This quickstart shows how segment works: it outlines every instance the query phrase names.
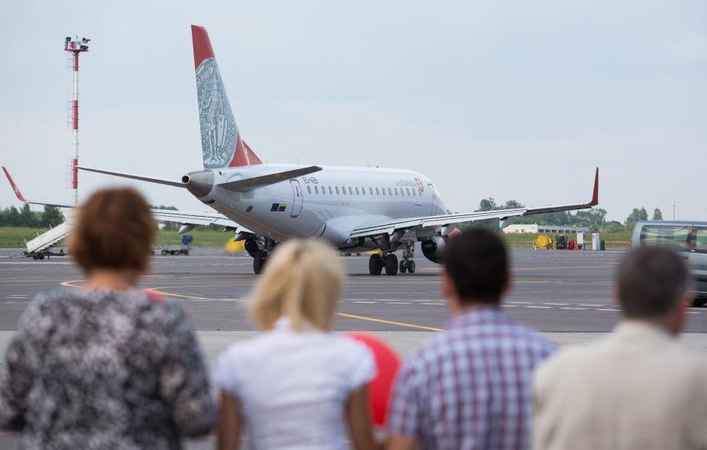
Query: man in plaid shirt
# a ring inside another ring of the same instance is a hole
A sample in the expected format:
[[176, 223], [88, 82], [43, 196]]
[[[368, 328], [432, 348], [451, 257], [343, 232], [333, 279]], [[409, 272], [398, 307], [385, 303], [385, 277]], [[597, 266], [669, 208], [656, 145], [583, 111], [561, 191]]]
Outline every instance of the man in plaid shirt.
[[530, 427], [533, 404], [531, 383], [533, 370], [538, 363], [554, 352], [555, 346], [533, 331], [517, 323], [500, 309], [501, 298], [510, 286], [507, 251], [502, 241], [492, 232], [481, 229], [472, 229], [453, 238], [448, 244], [445, 257], [445, 269], [442, 279], [443, 294], [453, 316], [446, 330], [426, 342], [407, 357], [398, 376], [388, 423], [389, 449], [413, 449], [417, 443], [424, 449], [528, 449], [531, 443]]

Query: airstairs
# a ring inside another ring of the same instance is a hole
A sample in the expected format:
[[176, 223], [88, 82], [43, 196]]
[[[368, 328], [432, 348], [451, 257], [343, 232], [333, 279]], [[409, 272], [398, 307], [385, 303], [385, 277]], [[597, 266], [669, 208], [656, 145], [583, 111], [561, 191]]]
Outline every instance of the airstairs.
[[71, 214], [65, 214], [65, 221], [56, 227], [51, 228], [47, 231], [30, 240], [25, 242], [27, 250], [23, 254], [34, 259], [43, 259], [52, 256], [64, 256], [63, 250], [59, 253], [52, 253], [52, 248], [62, 240], [67, 237], [71, 230], [72, 226]]

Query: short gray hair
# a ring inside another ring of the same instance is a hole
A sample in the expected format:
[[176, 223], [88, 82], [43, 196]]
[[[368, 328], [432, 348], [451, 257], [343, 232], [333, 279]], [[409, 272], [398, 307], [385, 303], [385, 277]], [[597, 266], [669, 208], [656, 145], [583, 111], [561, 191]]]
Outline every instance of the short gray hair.
[[652, 246], [645, 246], [629, 253], [623, 260], [618, 271], [618, 290], [619, 300], [626, 318], [657, 320], [666, 318], [674, 309], [681, 298], [691, 287], [691, 282], [687, 265], [683, 258], [675, 252], [664, 247]]

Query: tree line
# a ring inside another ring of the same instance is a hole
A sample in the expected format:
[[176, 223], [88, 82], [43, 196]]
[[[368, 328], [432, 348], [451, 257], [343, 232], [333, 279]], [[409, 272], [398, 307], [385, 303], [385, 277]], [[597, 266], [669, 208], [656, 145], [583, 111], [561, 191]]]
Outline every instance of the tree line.
[[[648, 211], [643, 207], [634, 209], [623, 223], [618, 221], [606, 221], [607, 211], [601, 208], [593, 208], [586, 210], [580, 210], [574, 213], [567, 211], [517, 217], [513, 222], [517, 224], [536, 224], [563, 226], [571, 226], [586, 227], [593, 231], [612, 233], [631, 231], [638, 220], [649, 220]], [[502, 204], [498, 204], [493, 198], [481, 199], [477, 212], [494, 210], [523, 208], [525, 206], [515, 200], [509, 200]], [[663, 220], [661, 209], [655, 208], [653, 213], [652, 220]], [[482, 225], [497, 228], [497, 220], [482, 221]]]
[[42, 228], [54, 227], [60, 224], [64, 221], [64, 216], [58, 208], [53, 206], [45, 206], [43, 212], [36, 212], [31, 210], [29, 204], [25, 204], [19, 210], [13, 206], [0, 210], [0, 227], [23, 227]]

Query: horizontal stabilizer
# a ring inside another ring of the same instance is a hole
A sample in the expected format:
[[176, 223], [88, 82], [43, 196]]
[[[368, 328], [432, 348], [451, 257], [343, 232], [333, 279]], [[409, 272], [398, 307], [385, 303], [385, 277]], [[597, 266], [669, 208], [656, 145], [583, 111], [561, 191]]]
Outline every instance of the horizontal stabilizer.
[[78, 169], [86, 171], [91, 172], [115, 176], [131, 179], [166, 185], [183, 188], [184, 186], [181, 182], [177, 182], [169, 180], [155, 178], [123, 173], [91, 168], [77, 166]]
[[323, 169], [318, 166], [311, 166], [302, 168], [260, 176], [237, 180], [219, 184], [222, 187], [234, 191], [238, 191], [242, 192], [254, 189], [258, 187], [270, 185], [283, 181], [321, 171]]

